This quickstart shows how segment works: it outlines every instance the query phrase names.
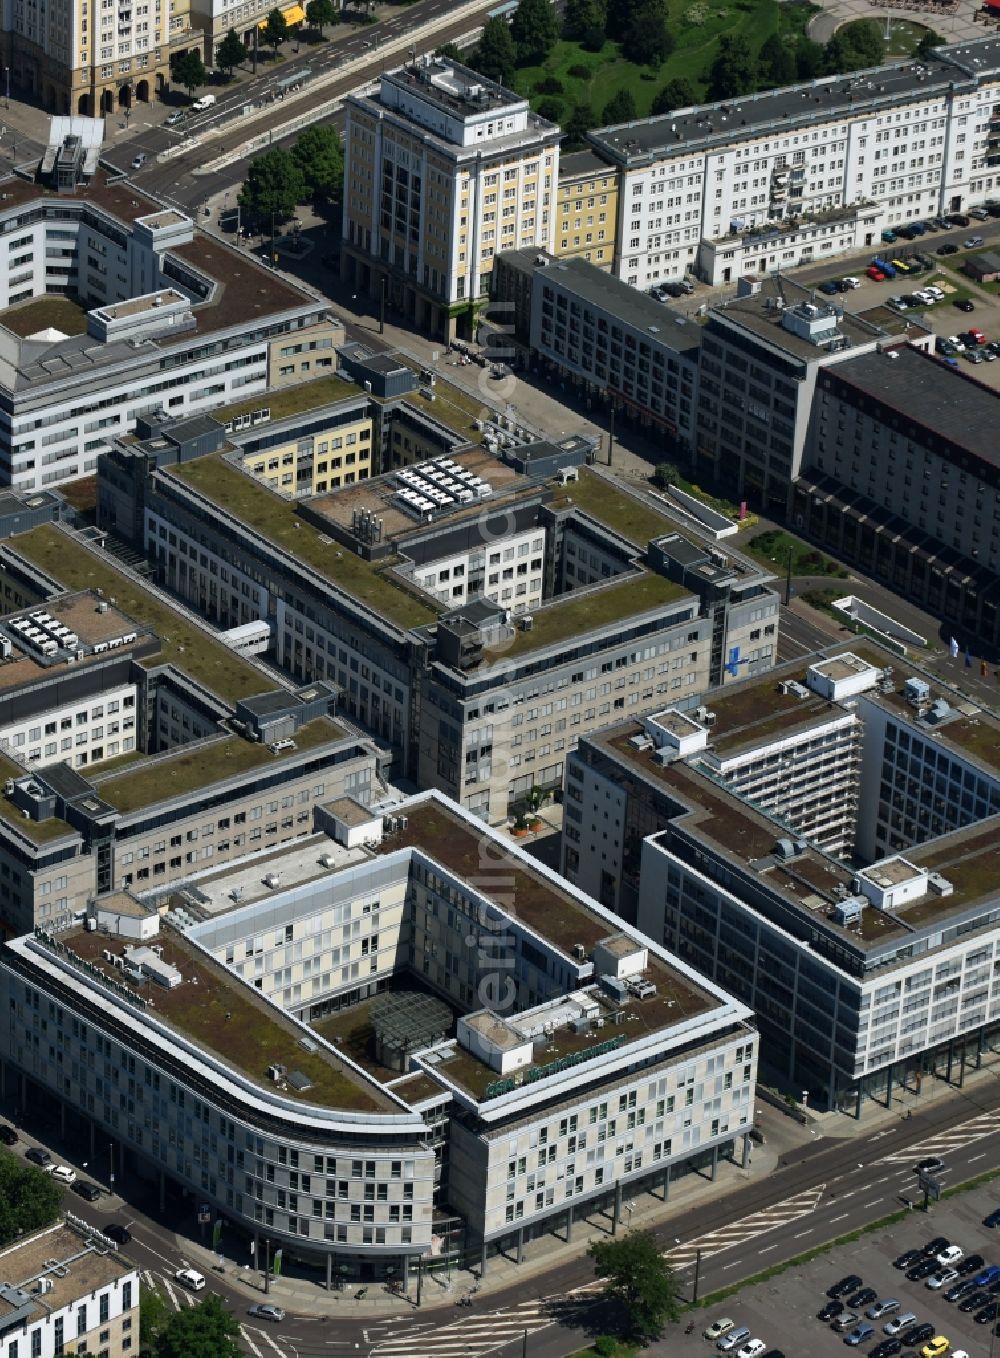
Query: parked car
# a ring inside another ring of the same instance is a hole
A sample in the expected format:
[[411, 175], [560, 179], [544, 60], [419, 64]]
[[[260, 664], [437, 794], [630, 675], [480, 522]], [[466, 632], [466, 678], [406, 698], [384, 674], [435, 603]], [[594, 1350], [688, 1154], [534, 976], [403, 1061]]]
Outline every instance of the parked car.
[[112, 1242], [121, 1246], [129, 1244], [132, 1238], [128, 1228], [117, 1223], [110, 1223], [103, 1227], [101, 1233]]
[[989, 1303], [991, 1298], [989, 1293], [981, 1289], [976, 1289], [965, 1296], [958, 1305], [959, 1311], [966, 1314], [973, 1313]]
[[5, 1124], [0, 1124], [0, 1142], [8, 1146], [16, 1145], [19, 1139], [18, 1134], [15, 1129]]
[[861, 287], [861, 280], [855, 276], [847, 276], [840, 281], [851, 290]]
[[710, 1324], [703, 1332], [703, 1337], [708, 1340], [716, 1340], [726, 1334], [733, 1329], [735, 1323], [732, 1319], [723, 1317], [718, 1319]]
[[53, 1179], [66, 1186], [72, 1186], [76, 1180], [76, 1172], [70, 1167], [63, 1165], [58, 1165], [52, 1171], [52, 1175]]
[[170, 126], [174, 126], [181, 122], [185, 116], [183, 110], [173, 110], [165, 120], [165, 125]]
[[50, 1173], [55, 1169], [55, 1163], [50, 1155], [46, 1150], [36, 1147], [30, 1147], [25, 1153], [25, 1159]]
[[950, 1303], [954, 1303], [959, 1301], [975, 1288], [974, 1282], [970, 1278], [965, 1278], [955, 1283], [944, 1292], [944, 1299]]
[[954, 213], [948, 215], [948, 220], [951, 225], [958, 227], [967, 228], [971, 223], [971, 218], [964, 214], [960, 213]]
[[843, 1313], [833, 1324], [831, 1328], [837, 1332], [843, 1334], [854, 1328], [861, 1320], [861, 1316], [856, 1312], [848, 1310]]
[[862, 1322], [845, 1335], [844, 1342], [849, 1346], [855, 1347], [866, 1342], [874, 1336], [875, 1332], [874, 1326], [867, 1322]]
[[886, 229], [881, 232], [881, 240], [886, 243], [894, 243], [897, 238], [897, 235], [895, 231], [891, 229]]
[[1000, 1311], [1000, 1304], [994, 1300], [975, 1313], [974, 1319], [977, 1324], [991, 1324], [997, 1319], [998, 1311]]
[[910, 265], [905, 261], [894, 256], [890, 262], [892, 266], [898, 273], [906, 275], [910, 272]]
[[822, 1308], [818, 1315], [818, 1319], [825, 1322], [831, 1322], [841, 1315], [846, 1308], [843, 1303], [838, 1300], [829, 1300]]
[[863, 1280], [860, 1276], [854, 1274], [846, 1276], [831, 1286], [827, 1292], [827, 1296], [833, 1299], [837, 1299], [855, 1291], [863, 1285]]
[[131, 170], [140, 170], [146, 161], [146, 157], [145, 153], [139, 153], [131, 160]]
[[[937, 1271], [937, 1265], [935, 1259], [925, 1259], [906, 1272], [906, 1277], [912, 1281], [922, 1281], [933, 1273]], [[954, 363], [954, 359], [949, 359], [945, 362]]]
[[1000, 1226], [1000, 1208], [997, 1208], [986, 1216], [983, 1223], [988, 1229], [995, 1229]]
[[954, 304], [956, 308], [965, 313], [970, 313], [975, 310], [975, 306], [971, 299], [957, 299]]
[[898, 1314], [883, 1327], [886, 1335], [893, 1337], [899, 1334], [903, 1330], [917, 1321], [917, 1315], [913, 1312], [908, 1310]]
[[[960, 1261], [964, 1254], [964, 1250], [959, 1246], [955, 1244], [950, 1244], [937, 1254], [936, 1258], [938, 1263], [945, 1268], [953, 1268], [956, 1263]], [[976, 343], [983, 343], [982, 339], [976, 338]], [[981, 332], [974, 332], [977, 337]], [[972, 331], [969, 336], [972, 337]]]
[[950, 1347], [950, 1341], [944, 1336], [939, 1335], [932, 1338], [921, 1350], [921, 1358], [942, 1358], [948, 1351]]
[[902, 1348], [902, 1342], [897, 1338], [889, 1338], [881, 1341], [870, 1350], [870, 1358], [894, 1358], [894, 1355], [899, 1354]]
[[988, 220], [990, 214], [985, 207], [977, 207], [969, 209], [969, 216], [978, 220], [983, 221]]
[[101, 1196], [101, 1190], [99, 1186], [89, 1181], [78, 1179], [73, 1186], [74, 1191], [87, 1202], [93, 1202], [98, 1200]]
[[984, 333], [976, 327], [971, 327], [965, 332], [965, 336], [968, 341], [977, 345], [984, 345], [986, 342], [986, 337]]
[[854, 1308], [861, 1308], [869, 1305], [878, 1299], [878, 1295], [875, 1289], [870, 1287], [863, 1287], [847, 1299], [848, 1305]]
[[913, 240], [916, 233], [912, 225], [897, 228], [896, 234], [900, 237], [908, 241]]
[[737, 1353], [736, 1358], [761, 1358], [766, 1351], [767, 1345], [764, 1341], [758, 1338], [751, 1338]]
[[899, 1310], [900, 1303], [897, 1299], [891, 1298], [883, 1298], [875, 1303], [867, 1309], [866, 1314], [867, 1318], [871, 1320], [877, 1320], [894, 1313]]
[[900, 1336], [904, 1345], [908, 1347], [923, 1343], [934, 1335], [935, 1327], [930, 1323], [926, 1322], [910, 1328]]
[[958, 1271], [961, 1277], [965, 1278], [981, 1269], [984, 1265], [985, 1261], [982, 1255], [977, 1253], [973, 1253], [968, 1255], [957, 1265]]
[[885, 281], [886, 274], [873, 265], [866, 268], [866, 273], [869, 278], [874, 281], [879, 282]]
[[826, 295], [834, 295], [840, 292], [837, 281], [828, 280], [819, 284], [818, 290]]
[[963, 249], [969, 250], [978, 248], [984, 244], [984, 238], [980, 236], [971, 236], [963, 242]]
[[718, 1340], [716, 1346], [719, 1351], [726, 1352], [739, 1347], [751, 1337], [751, 1330], [744, 1325], [731, 1330]]
[[[893, 1267], [900, 1270], [904, 1270], [912, 1266], [924, 1257], [921, 1249], [909, 1249], [898, 1256], [893, 1261]], [[943, 341], [939, 338], [936, 342], [938, 345], [950, 343], [947, 340]]]
[[937, 1290], [950, 1285], [956, 1281], [959, 1276], [957, 1270], [953, 1268], [941, 1268], [927, 1279], [925, 1285], [928, 1289]]
[[976, 1287], [986, 1287], [1000, 1279], [1000, 1267], [995, 1266], [989, 1266], [975, 1276], [974, 1280]]
[[182, 1286], [193, 1291], [199, 1291], [205, 1289], [206, 1283], [205, 1276], [193, 1268], [183, 1268], [176, 1271], [174, 1275], [175, 1281]]
[[279, 1306], [268, 1303], [260, 1303], [249, 1306], [247, 1314], [256, 1318], [276, 1322], [284, 1321], [286, 1313], [284, 1309]]
[[951, 243], [944, 243], [936, 249], [935, 253], [940, 256], [948, 256], [958, 253], [958, 246]]

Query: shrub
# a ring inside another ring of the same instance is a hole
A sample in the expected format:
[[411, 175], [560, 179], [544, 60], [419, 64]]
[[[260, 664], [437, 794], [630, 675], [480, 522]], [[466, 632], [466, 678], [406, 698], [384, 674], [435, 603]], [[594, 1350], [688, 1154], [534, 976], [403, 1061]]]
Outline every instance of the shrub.
[[589, 67], [581, 63], [576, 63], [568, 68], [567, 74], [573, 78], [585, 80], [589, 80], [591, 76], [591, 71]]
[[599, 1358], [615, 1358], [615, 1354], [617, 1349], [617, 1344], [614, 1338], [608, 1335], [600, 1335], [595, 1340], [593, 1346], [595, 1352]]
[[537, 104], [537, 113], [542, 118], [555, 123], [562, 123], [562, 104], [559, 99], [546, 97]]
[[534, 90], [537, 94], [557, 96], [563, 94], [563, 86], [560, 80], [553, 76], [547, 76], [538, 82]]

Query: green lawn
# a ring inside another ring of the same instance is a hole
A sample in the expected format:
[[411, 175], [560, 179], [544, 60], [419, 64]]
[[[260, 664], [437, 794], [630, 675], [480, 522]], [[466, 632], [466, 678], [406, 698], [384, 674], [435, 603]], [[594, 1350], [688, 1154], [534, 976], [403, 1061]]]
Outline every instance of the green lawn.
[[[946, 257], [941, 267], [949, 273], [955, 275], [955, 281], [958, 285], [954, 293], [956, 299], [963, 296], [976, 300], [976, 295], [968, 290], [967, 283], [972, 282], [977, 288], [994, 295], [1000, 294], [1000, 282], [979, 283], [976, 279], [970, 280], [964, 270], [964, 264], [970, 258], [990, 250], [992, 246], [988, 243], [974, 250]], [[971, 226], [968, 234], [979, 234]], [[950, 299], [954, 294], [948, 293]], [[954, 283], [951, 278], [948, 283]], [[982, 224], [976, 223], [977, 227]]]
[[[805, 0], [790, 0], [786, 3], [768, 0], [667, 0], [672, 34], [676, 44], [673, 53], [660, 68], [637, 67], [623, 58], [616, 43], [606, 42], [600, 53], [588, 52], [575, 42], [559, 41], [543, 66], [523, 67], [514, 81], [519, 92], [530, 95], [534, 106], [543, 98], [557, 98], [566, 113], [576, 104], [589, 102], [598, 117], [609, 100], [622, 89], [629, 89], [635, 99], [639, 116], [647, 116], [654, 96], [669, 79], [684, 77], [690, 80], [699, 94], [703, 95], [708, 72], [723, 34], [743, 34], [756, 52], [775, 31], [794, 37], [804, 32], [806, 24], [817, 8]], [[537, 93], [537, 85], [547, 77], [556, 77], [563, 85], [562, 97]], [[589, 76], [569, 76], [570, 67], [586, 66]]]
[[745, 547], [741, 547], [749, 556], [768, 567], [787, 569], [790, 552], [792, 562], [791, 567], [793, 576], [805, 576], [810, 575], [846, 578], [847, 571], [806, 542], [784, 531], [773, 530], [754, 536]]
[[40, 297], [16, 305], [0, 314], [0, 324], [23, 338], [52, 326], [69, 336], [84, 334], [87, 328], [87, 312], [81, 304], [68, 297], [54, 295]]

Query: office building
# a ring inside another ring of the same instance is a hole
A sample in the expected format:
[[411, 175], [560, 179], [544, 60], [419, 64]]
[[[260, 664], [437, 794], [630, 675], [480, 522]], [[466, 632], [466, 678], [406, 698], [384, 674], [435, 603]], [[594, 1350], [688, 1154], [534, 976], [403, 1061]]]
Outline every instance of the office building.
[[618, 205], [617, 171], [588, 149], [561, 155], [560, 161], [557, 194], [554, 251], [559, 258], [581, 258], [605, 270], [610, 269], [614, 263]]
[[[638, 933], [442, 796], [432, 793], [401, 803], [387, 821], [347, 796], [313, 808], [316, 834], [266, 860], [206, 872], [195, 885], [158, 902], [120, 893], [94, 899], [80, 924], [18, 938], [0, 956], [0, 999], [16, 1018], [0, 1043], [5, 1081], [44, 1105], [77, 1112], [119, 1148], [121, 1173], [185, 1189], [255, 1237], [259, 1258], [267, 1242], [331, 1278], [409, 1280], [417, 1257], [445, 1253], [484, 1268], [499, 1249], [521, 1253], [525, 1238], [573, 1230], [574, 1218], [603, 1209], [620, 1222], [624, 1197], [647, 1188], [669, 1194], [670, 1181], [696, 1169], [713, 1177], [720, 1157], [747, 1161], [758, 1045], [749, 1010]], [[87, 1056], [97, 1048], [110, 1055], [109, 1076]]]
[[583, 731], [605, 724], [618, 711], [651, 709], [672, 692], [697, 691], [771, 668], [777, 642], [778, 603], [766, 572], [735, 554], [722, 554], [687, 536], [651, 502], [584, 465], [594, 450], [584, 438], [520, 445], [506, 427], [489, 423], [475, 434], [484, 444], [293, 503], [246, 474], [228, 452], [162, 463], [143, 444], [123, 444], [101, 461], [98, 518], [151, 561], [158, 583], [225, 629], [264, 619], [271, 625], [273, 661], [300, 684], [325, 679], [341, 691], [341, 710], [391, 748], [395, 771], [424, 787], [437, 787], [493, 823], [504, 819], [533, 786], [561, 787], [565, 755]]
[[425, 56], [416, 64], [383, 75], [375, 88], [347, 97], [342, 259], [352, 285], [389, 304], [416, 325], [450, 341], [460, 331], [468, 336], [476, 312], [486, 300], [493, 259], [499, 251], [527, 246], [551, 250], [555, 235], [560, 129], [531, 112], [527, 100], [455, 62]]
[[693, 444], [701, 327], [695, 320], [652, 299], [580, 257], [562, 261], [530, 250], [501, 255], [495, 263], [492, 293], [494, 300], [513, 307], [513, 318], [498, 309], [497, 320], [513, 325], [515, 336], [525, 343], [531, 359], [542, 371], [573, 383], [583, 402], [598, 399], [626, 412], [644, 426], [687, 450]]
[[955, 372], [912, 345], [897, 345], [884, 352], [852, 357], [819, 373], [803, 465], [793, 490], [793, 519], [815, 540], [943, 619], [963, 641], [972, 634], [993, 647], [1000, 641], [1000, 496], [993, 430], [1000, 415], [997, 392], [962, 372]]
[[899, 1084], [917, 1092], [927, 1071], [961, 1083], [966, 1068], [997, 1049], [1000, 1021], [997, 837], [1000, 791], [996, 760], [1000, 727], [989, 714], [943, 693], [899, 658], [866, 642], [859, 647], [836, 646], [811, 666], [787, 665], [766, 678], [586, 738], [567, 764], [564, 858], [565, 875], [752, 1006], [761, 1031], [763, 1066], [812, 1101], [860, 1114], [864, 1098], [888, 1099]]
[[115, 1251], [114, 1244], [85, 1222], [68, 1213], [61, 1222], [33, 1234], [0, 1251], [0, 1269], [5, 1280], [0, 1286], [0, 1340], [5, 1358], [56, 1358], [65, 1353], [90, 1353], [102, 1358], [124, 1358], [139, 1351], [139, 1271]]
[[[597, 130], [588, 136], [595, 154], [618, 172], [619, 215], [613, 272], [639, 289], [698, 270], [716, 283], [735, 281], [743, 269], [783, 269], [877, 243], [881, 229], [945, 212], [956, 212], [991, 196], [1000, 184], [1000, 145], [996, 137], [1000, 99], [1000, 45], [993, 35], [937, 49], [933, 56], [684, 109], [663, 116]], [[774, 226], [788, 234], [770, 242], [761, 232]]]
[[106, 554], [60, 527], [48, 524], [18, 535], [0, 550], [0, 578], [21, 603], [3, 618], [0, 635], [0, 926], [7, 937], [72, 919], [88, 895], [113, 889], [166, 887], [219, 863], [278, 847], [311, 831], [313, 805], [342, 793], [377, 802], [386, 797], [376, 750], [334, 720], [337, 693], [324, 682], [300, 689], [282, 687], [274, 674], [118, 567]]
[[[91, 182], [55, 192], [41, 183], [12, 179], [0, 211], [4, 242], [0, 255], [0, 307], [5, 309], [0, 356], [0, 482], [25, 492], [46, 489], [96, 471], [98, 456], [119, 436], [134, 430], [139, 419], [165, 411], [174, 418], [210, 410], [255, 393], [266, 393], [337, 366], [334, 345], [343, 340], [343, 329], [325, 305], [297, 290], [249, 257], [200, 233], [184, 215], [141, 198], [133, 187], [108, 184], [100, 170]], [[31, 303], [52, 293], [81, 299], [76, 334], [36, 326]]]

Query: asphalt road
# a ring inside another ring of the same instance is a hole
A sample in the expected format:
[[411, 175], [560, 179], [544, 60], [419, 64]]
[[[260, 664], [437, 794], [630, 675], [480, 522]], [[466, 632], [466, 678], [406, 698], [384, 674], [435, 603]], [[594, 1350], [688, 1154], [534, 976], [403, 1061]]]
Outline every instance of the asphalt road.
[[[992, 1078], [923, 1107], [914, 1098], [912, 1115], [857, 1137], [822, 1136], [785, 1154], [774, 1172], [692, 1210], [690, 1200], [655, 1232], [691, 1295], [698, 1249], [703, 1253], [698, 1277], [701, 1293], [736, 1283], [769, 1266], [904, 1206], [903, 1197], [918, 1199], [911, 1163], [919, 1155], [941, 1153], [949, 1164], [945, 1182], [956, 1182], [1000, 1165], [1000, 1080]], [[314, 1358], [347, 1349], [376, 1358], [501, 1358], [519, 1353], [527, 1330], [532, 1358], [556, 1358], [581, 1346], [588, 1333], [601, 1332], [602, 1320], [595, 1312], [592, 1269], [582, 1256], [483, 1296], [468, 1310], [435, 1303], [435, 1284], [425, 1285], [422, 1309], [402, 1302], [398, 1314], [370, 1318], [345, 1313], [351, 1303], [339, 1299], [324, 1319], [290, 1315], [281, 1326], [264, 1326], [247, 1318], [246, 1309], [261, 1294], [247, 1285], [259, 1275], [245, 1275], [228, 1262], [224, 1276], [209, 1273], [209, 1286], [238, 1314], [248, 1351], [260, 1358]], [[178, 1308], [191, 1300], [172, 1280], [176, 1269], [189, 1264], [206, 1271], [195, 1255], [184, 1251], [184, 1234], [191, 1209], [172, 1200], [163, 1216], [148, 1196], [86, 1204], [67, 1190], [66, 1207], [98, 1228], [114, 1220], [128, 1226], [134, 1238], [125, 1251], [143, 1273], [145, 1283], [158, 1286]], [[65, 1159], [53, 1134], [48, 1147], [56, 1158]], [[19, 1151], [39, 1140], [25, 1132]]]

